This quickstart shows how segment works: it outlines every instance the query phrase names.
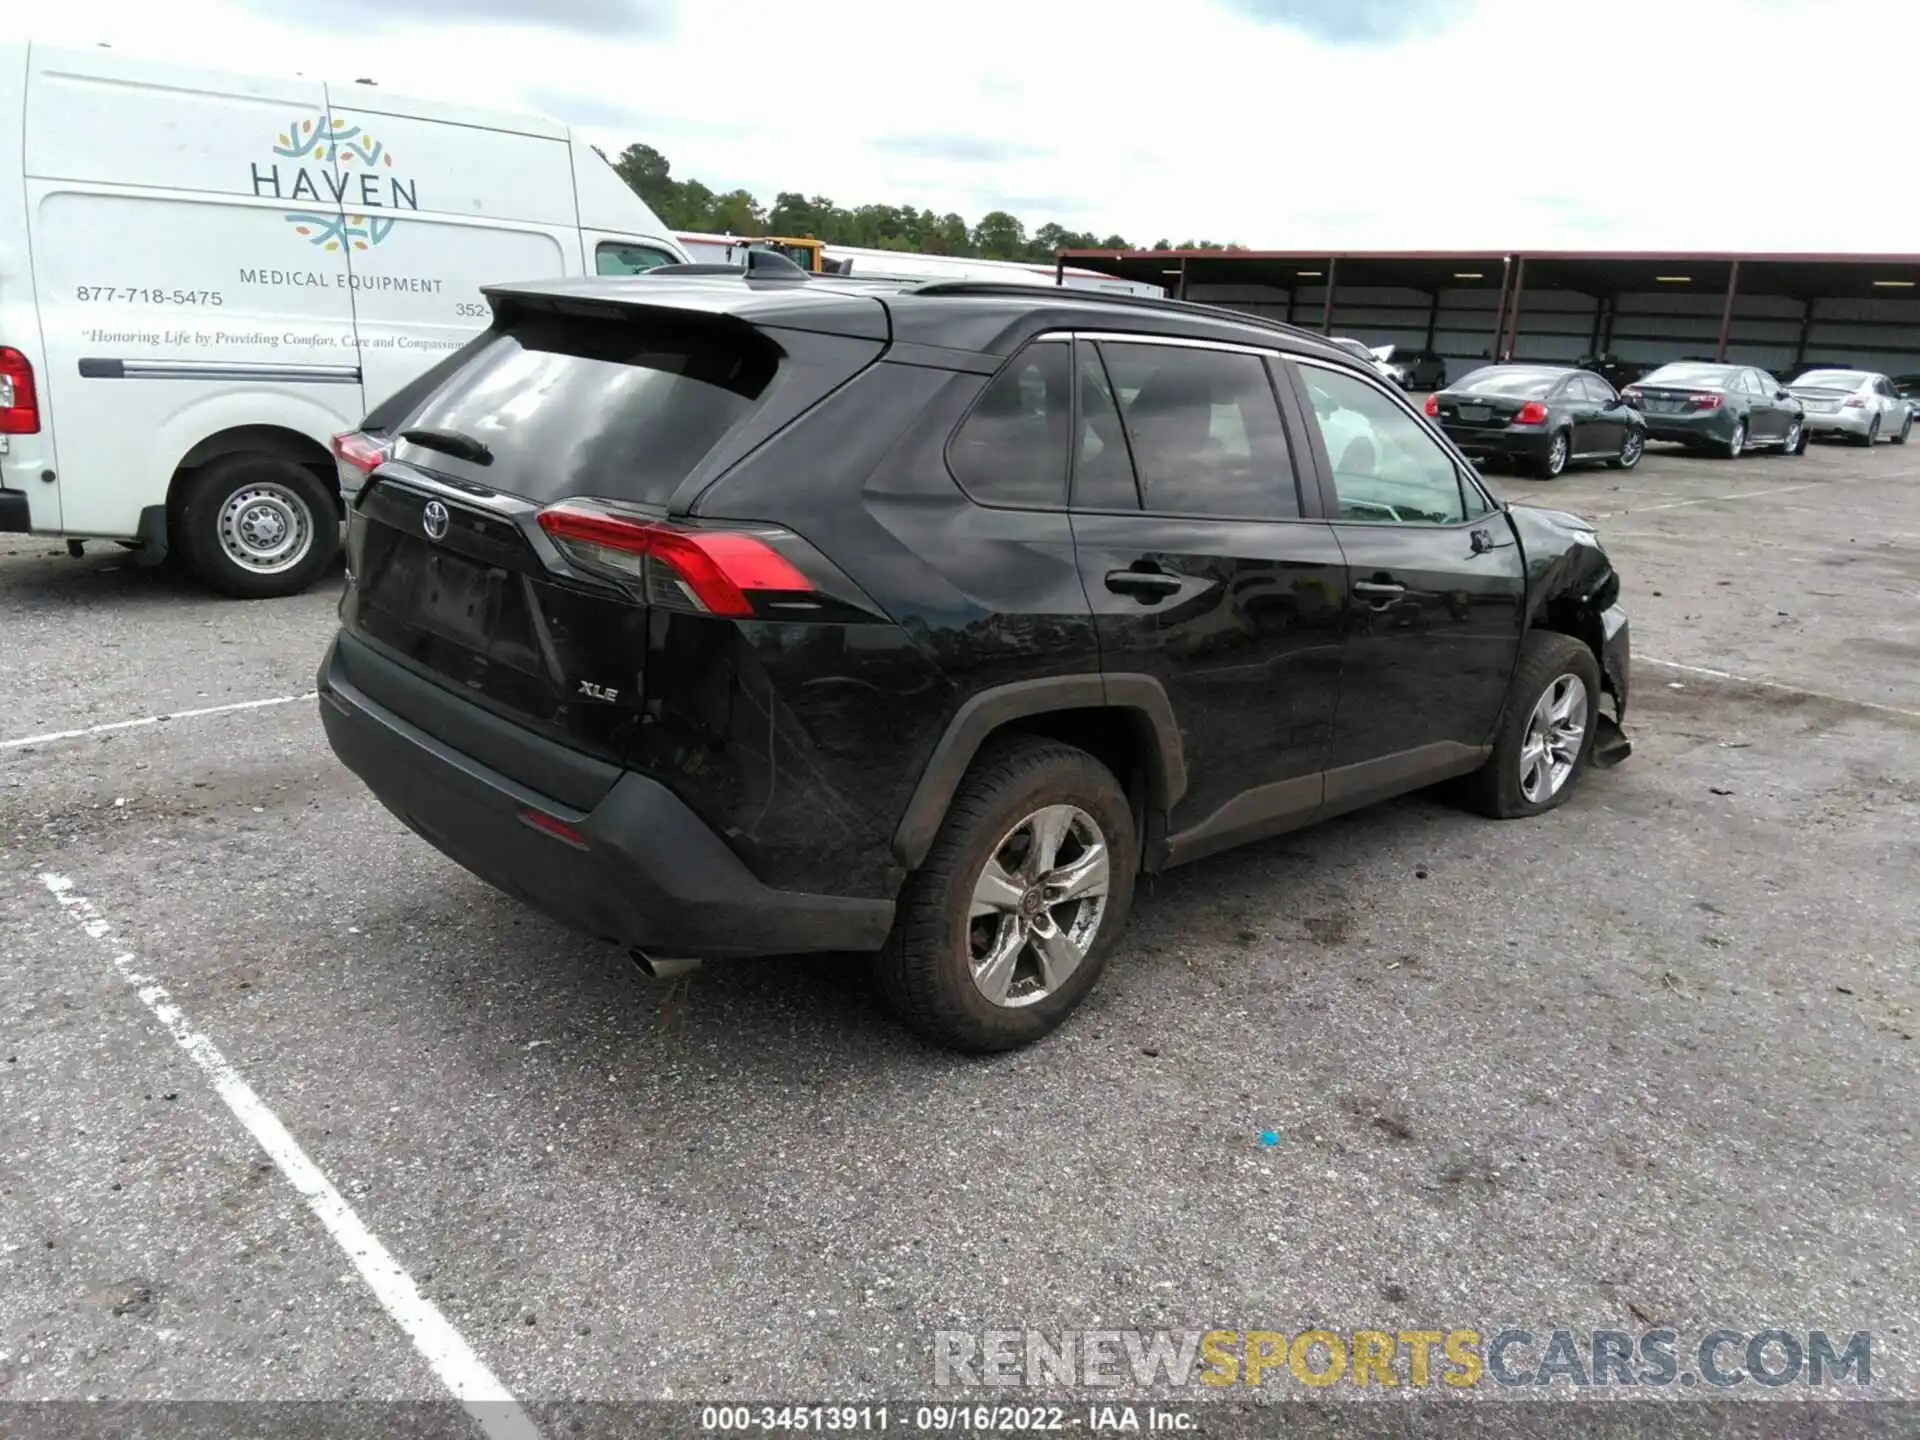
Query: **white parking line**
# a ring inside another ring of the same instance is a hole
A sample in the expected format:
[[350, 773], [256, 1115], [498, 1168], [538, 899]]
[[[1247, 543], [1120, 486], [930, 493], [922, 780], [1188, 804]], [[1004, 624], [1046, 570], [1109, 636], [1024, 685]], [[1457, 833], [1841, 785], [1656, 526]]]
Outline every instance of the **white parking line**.
[[122, 948], [110, 923], [87, 897], [74, 892], [70, 879], [52, 872], [39, 876], [51, 895], [78, 921], [89, 936], [111, 946], [115, 968], [208, 1079], [217, 1095], [299, 1194], [439, 1380], [493, 1440], [537, 1440], [538, 1432], [517, 1401], [373, 1234], [279, 1120], [209, 1038], [197, 1031], [161, 985], [136, 969], [136, 956]]
[[1713, 679], [1841, 705], [1920, 720], [1920, 711], [1850, 698], [1741, 675], [1731, 672], [1652, 657], [1634, 656], [1633, 662]]
[[155, 725], [165, 722], [274, 707], [313, 699], [318, 692], [309, 691], [303, 693], [160, 714], [77, 729], [42, 734], [0, 741], [0, 751], [22, 748]]
[[1830, 480], [1715, 496], [1697, 498], [1651, 505], [1630, 507], [1619, 511], [1596, 512], [1596, 519], [1607, 519], [1628, 514], [1638, 514], [1769, 496], [1854, 482], [1858, 477], [1846, 477]]

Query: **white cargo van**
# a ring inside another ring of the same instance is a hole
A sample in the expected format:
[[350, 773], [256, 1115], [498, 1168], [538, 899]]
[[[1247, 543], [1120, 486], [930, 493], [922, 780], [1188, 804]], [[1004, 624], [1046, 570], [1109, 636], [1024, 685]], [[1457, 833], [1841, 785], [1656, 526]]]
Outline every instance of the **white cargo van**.
[[172, 548], [212, 585], [246, 597], [292, 593], [314, 580], [336, 554], [340, 511], [331, 436], [351, 429], [386, 396], [483, 329], [489, 313], [478, 288], [487, 283], [590, 273], [628, 274], [687, 258], [666, 227], [587, 143], [559, 122], [406, 99], [369, 85], [206, 73], [109, 51], [0, 41], [0, 531], [121, 540], [155, 562]]

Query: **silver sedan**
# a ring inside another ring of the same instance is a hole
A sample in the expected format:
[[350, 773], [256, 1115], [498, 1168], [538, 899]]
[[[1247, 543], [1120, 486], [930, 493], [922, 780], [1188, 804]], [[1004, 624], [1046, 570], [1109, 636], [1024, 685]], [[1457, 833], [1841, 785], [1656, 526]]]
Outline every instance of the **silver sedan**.
[[1826, 369], [1810, 371], [1794, 380], [1788, 388], [1803, 403], [1805, 428], [1811, 436], [1842, 436], [1857, 444], [1872, 445], [1883, 439], [1904, 445], [1914, 424], [1914, 403], [1901, 396], [1886, 375], [1852, 370]]

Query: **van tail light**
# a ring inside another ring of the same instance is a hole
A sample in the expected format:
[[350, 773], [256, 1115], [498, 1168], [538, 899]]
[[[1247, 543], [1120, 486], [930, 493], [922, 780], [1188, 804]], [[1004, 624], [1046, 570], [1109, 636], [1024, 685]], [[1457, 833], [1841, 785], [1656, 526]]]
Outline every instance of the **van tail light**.
[[330, 447], [335, 458], [340, 488], [343, 496], [351, 498], [362, 489], [371, 473], [390, 456], [390, 444], [359, 431], [333, 435]]
[[633, 516], [585, 502], [571, 501], [551, 505], [538, 512], [537, 523], [569, 560], [582, 569], [622, 585], [652, 605], [728, 617], [746, 617], [755, 614], [754, 594], [812, 592], [815, 586], [762, 535], [742, 530], [696, 530]]
[[1424, 407], [1424, 413], [1430, 417], [1437, 417], [1439, 413], [1439, 402], [1436, 394], [1430, 394], [1425, 398]]
[[1689, 396], [1689, 402], [1692, 408], [1706, 410], [1721, 408], [1725, 403], [1725, 397], [1717, 393], [1696, 393]]
[[9, 347], [0, 347], [0, 434], [34, 434], [40, 431], [40, 417], [33, 367], [22, 351]]
[[1514, 423], [1531, 425], [1545, 423], [1548, 418], [1548, 408], [1542, 401], [1530, 400], [1525, 402], [1514, 419]]

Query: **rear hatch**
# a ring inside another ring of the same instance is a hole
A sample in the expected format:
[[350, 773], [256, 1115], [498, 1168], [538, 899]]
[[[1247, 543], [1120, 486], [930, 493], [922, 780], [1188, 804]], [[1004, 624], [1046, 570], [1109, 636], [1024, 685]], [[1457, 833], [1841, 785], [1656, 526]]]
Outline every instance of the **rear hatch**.
[[686, 502], [757, 441], [879, 354], [876, 341], [787, 334], [787, 340], [833, 346], [837, 364], [794, 363], [780, 331], [710, 312], [521, 297], [502, 303], [492, 331], [403, 420], [389, 420], [390, 453], [356, 497], [347, 538], [351, 580], [342, 608], [343, 629], [353, 638], [510, 726], [395, 684], [371, 697], [515, 779], [584, 809], [599, 797], [556, 791], [553, 768], [522, 759], [516, 731], [532, 730], [575, 751], [617, 763], [625, 756], [645, 710], [650, 624], [660, 610], [751, 617], [788, 590], [809, 589], [807, 546], [785, 532], [711, 531], [685, 519]]

